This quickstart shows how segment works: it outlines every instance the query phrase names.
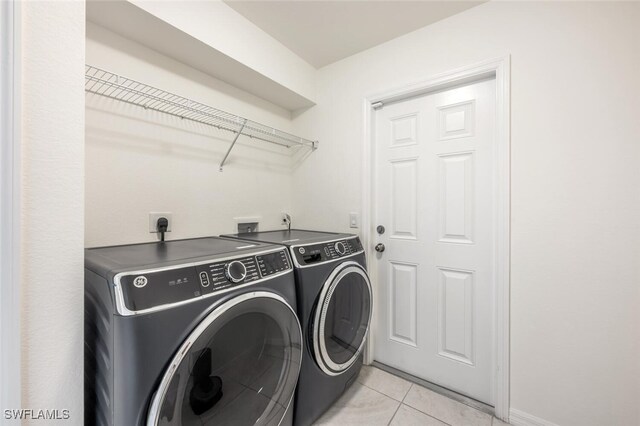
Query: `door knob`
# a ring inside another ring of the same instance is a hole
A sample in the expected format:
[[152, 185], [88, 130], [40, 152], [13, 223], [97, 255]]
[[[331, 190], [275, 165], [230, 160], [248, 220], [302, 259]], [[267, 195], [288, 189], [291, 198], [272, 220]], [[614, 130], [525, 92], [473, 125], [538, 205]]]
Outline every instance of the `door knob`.
[[381, 253], [385, 251], [385, 247], [384, 244], [380, 243], [378, 243], [375, 247], [375, 249], [376, 251]]

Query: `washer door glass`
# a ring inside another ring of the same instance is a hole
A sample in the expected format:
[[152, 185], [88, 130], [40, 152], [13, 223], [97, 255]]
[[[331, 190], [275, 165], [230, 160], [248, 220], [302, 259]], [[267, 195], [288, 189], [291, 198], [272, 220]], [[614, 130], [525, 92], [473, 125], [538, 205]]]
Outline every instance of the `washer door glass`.
[[336, 375], [350, 367], [356, 360], [363, 347], [371, 318], [372, 306], [372, 295], [371, 286], [366, 272], [357, 264], [353, 262], [348, 262], [338, 267], [331, 275], [323, 287], [315, 314], [314, 331], [314, 350], [318, 364], [325, 373], [332, 375]]
[[165, 374], [150, 407], [148, 425], [278, 425], [284, 416], [293, 396], [300, 368], [302, 352], [302, 335], [299, 322], [292, 308], [279, 296], [264, 291], [239, 296], [223, 304], [207, 316], [180, 348]]

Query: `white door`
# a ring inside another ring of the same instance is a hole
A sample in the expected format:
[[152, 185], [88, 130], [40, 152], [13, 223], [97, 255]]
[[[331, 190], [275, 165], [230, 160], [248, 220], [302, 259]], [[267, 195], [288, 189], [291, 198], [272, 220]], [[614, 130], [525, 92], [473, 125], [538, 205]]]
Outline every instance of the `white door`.
[[495, 203], [494, 176], [495, 80], [491, 79], [386, 105], [376, 111], [376, 184], [374, 225], [385, 226], [384, 233], [375, 235], [373, 240], [384, 245], [386, 250], [377, 254], [378, 295], [376, 304], [377, 320], [374, 341], [374, 359], [426, 380], [492, 405], [494, 256], [494, 235], [493, 210]]

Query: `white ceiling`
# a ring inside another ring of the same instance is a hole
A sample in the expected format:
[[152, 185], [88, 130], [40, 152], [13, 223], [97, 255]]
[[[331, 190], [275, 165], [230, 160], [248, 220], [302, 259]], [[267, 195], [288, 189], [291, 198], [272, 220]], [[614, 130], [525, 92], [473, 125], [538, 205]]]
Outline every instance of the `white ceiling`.
[[323, 1], [307, 0], [283, 1], [261, 0], [224, 0], [228, 5], [315, 67], [321, 67], [468, 9], [486, 1], [434, 1], [374, 0], [344, 1], [328, 0]]

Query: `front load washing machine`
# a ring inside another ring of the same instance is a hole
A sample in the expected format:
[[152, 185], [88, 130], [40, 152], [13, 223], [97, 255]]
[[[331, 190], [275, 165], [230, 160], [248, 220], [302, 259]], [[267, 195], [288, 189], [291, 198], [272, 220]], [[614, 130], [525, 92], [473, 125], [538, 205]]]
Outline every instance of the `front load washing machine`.
[[305, 337], [305, 345], [300, 376], [295, 398], [294, 425], [309, 426], [328, 409], [357, 377], [362, 364], [362, 352], [370, 323], [373, 305], [371, 284], [367, 274], [364, 250], [358, 237], [354, 235], [299, 230], [236, 234], [232, 236], [250, 241], [257, 241], [288, 245], [295, 266], [298, 312]]
[[292, 401], [301, 366], [303, 336], [296, 314], [295, 286], [292, 261], [286, 247], [270, 244], [242, 242], [236, 239], [201, 238], [166, 242], [86, 249], [85, 257], [85, 423], [103, 425], [269, 425], [292, 424]]

